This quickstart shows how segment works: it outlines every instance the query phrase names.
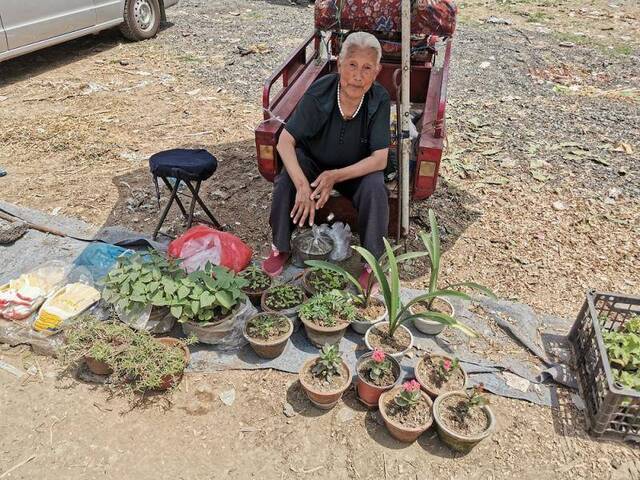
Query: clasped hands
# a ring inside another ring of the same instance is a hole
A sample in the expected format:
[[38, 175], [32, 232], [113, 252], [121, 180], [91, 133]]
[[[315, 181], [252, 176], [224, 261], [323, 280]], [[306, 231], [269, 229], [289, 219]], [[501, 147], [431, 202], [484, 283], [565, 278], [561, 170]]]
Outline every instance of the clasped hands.
[[294, 224], [298, 224], [301, 228], [308, 218], [309, 226], [313, 225], [315, 217], [315, 211], [321, 209], [327, 202], [337, 180], [337, 170], [329, 170], [321, 173], [310, 185], [308, 183], [297, 189], [295, 203], [290, 215]]

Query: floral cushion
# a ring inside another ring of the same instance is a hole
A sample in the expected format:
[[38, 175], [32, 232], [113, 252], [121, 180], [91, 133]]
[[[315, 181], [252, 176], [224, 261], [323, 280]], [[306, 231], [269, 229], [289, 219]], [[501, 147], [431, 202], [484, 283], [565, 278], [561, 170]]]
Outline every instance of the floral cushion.
[[[366, 31], [395, 35], [399, 35], [401, 28], [401, 0], [315, 0], [315, 27], [322, 30], [332, 30], [336, 29]], [[455, 30], [457, 8], [453, 0], [411, 0], [412, 7], [411, 24], [411, 31], [412, 35], [448, 37], [452, 36]]]

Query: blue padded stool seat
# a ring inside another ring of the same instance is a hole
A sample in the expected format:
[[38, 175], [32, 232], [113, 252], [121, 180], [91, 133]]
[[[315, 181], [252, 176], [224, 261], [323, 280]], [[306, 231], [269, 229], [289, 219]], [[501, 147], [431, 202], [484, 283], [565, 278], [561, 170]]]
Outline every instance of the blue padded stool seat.
[[[184, 217], [188, 219], [187, 229], [191, 227], [196, 203], [198, 203], [217, 228], [221, 229], [222, 227], [201, 199], [199, 193], [201, 182], [210, 178], [217, 169], [217, 159], [205, 149], [173, 149], [156, 153], [150, 157], [149, 162], [151, 174], [153, 175], [158, 203], [160, 208], [160, 192], [158, 184], [159, 177], [171, 192], [170, 198], [162, 213], [153, 235], [153, 239], [155, 239], [174, 201], [176, 202]], [[191, 192], [191, 200], [190, 209], [188, 214], [179, 196], [179, 188], [181, 183], [185, 184]], [[173, 185], [167, 178], [175, 178]], [[196, 182], [195, 186], [190, 182]]]
[[151, 156], [149, 161], [151, 173], [158, 177], [173, 177], [178, 179], [196, 181], [204, 181], [211, 177], [216, 170], [218, 163], [216, 158], [206, 150], [202, 149], [171, 149], [173, 150], [162, 151]]

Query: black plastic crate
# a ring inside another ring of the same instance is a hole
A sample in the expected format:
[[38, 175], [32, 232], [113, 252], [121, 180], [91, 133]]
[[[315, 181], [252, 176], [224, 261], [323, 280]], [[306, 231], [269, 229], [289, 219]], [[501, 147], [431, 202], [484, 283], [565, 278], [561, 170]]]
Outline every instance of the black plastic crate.
[[640, 297], [590, 291], [569, 335], [569, 340], [573, 344], [581, 394], [586, 406], [588, 423], [592, 434], [618, 440], [640, 442], [640, 392], [622, 386], [614, 381], [601, 331], [619, 331], [629, 319], [640, 314]]

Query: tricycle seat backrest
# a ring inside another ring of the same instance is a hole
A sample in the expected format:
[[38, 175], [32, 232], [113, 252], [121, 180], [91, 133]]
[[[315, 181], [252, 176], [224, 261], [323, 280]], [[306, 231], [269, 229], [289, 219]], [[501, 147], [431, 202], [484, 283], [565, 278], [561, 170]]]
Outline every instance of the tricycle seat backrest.
[[[315, 27], [320, 30], [335, 30], [366, 31], [374, 34], [378, 37], [393, 40], [399, 39], [401, 31], [401, 10], [402, 0], [315, 0]], [[411, 29], [412, 36], [428, 37], [433, 36], [442, 37], [451, 37], [455, 31], [457, 7], [453, 0], [412, 0]]]

